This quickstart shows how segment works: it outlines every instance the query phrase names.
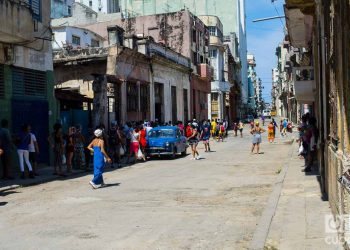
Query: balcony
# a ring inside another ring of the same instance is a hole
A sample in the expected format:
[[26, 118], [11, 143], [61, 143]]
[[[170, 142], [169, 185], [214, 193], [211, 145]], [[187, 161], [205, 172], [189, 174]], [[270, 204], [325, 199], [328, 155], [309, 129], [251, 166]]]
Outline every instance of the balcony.
[[232, 85], [228, 82], [219, 81], [215, 81], [211, 83], [211, 91], [214, 92], [222, 92], [229, 93]]
[[210, 36], [210, 45], [221, 46], [223, 43], [221, 38], [217, 36]]
[[211, 65], [205, 64], [198, 64], [197, 67], [197, 73], [200, 77], [201, 78], [210, 80], [212, 79], [213, 71], [213, 67], [209, 66]]
[[314, 78], [314, 68], [309, 66], [307, 67], [294, 67], [293, 69], [294, 89], [295, 93], [295, 97], [298, 102], [302, 104], [307, 104], [311, 103], [315, 101], [315, 96], [316, 86]]

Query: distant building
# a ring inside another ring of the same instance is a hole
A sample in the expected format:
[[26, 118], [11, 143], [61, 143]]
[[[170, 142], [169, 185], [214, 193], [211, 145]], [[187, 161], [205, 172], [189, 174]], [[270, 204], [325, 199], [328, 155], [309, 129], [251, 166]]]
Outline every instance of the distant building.
[[197, 16], [206, 15], [211, 15], [219, 17], [223, 26], [223, 34], [228, 36], [231, 32], [236, 34], [239, 42], [239, 56], [241, 64], [241, 96], [243, 103], [247, 104], [248, 97], [247, 70], [247, 46], [246, 29], [245, 6], [245, 0], [180, 0], [176, 1], [160, 0], [149, 0], [145, 1], [135, 0], [121, 0], [120, 4], [122, 13], [124, 18], [165, 13], [169, 13], [187, 9]]
[[74, 0], [51, 0], [51, 18], [55, 19], [56, 18], [68, 17], [72, 15], [72, 6], [74, 2]]
[[[153, 40], [157, 43], [159, 43], [190, 59], [192, 71], [191, 78], [191, 87], [187, 95], [191, 96], [185, 120], [194, 118], [199, 119], [208, 119], [208, 95], [211, 91], [212, 68], [209, 64], [208, 52], [209, 50], [209, 31], [206, 25], [197, 17], [187, 10], [178, 12], [123, 19], [113, 14], [104, 15], [99, 13], [89, 19], [84, 19], [79, 26], [79, 16], [85, 16], [86, 11], [90, 9], [81, 3], [79, 8], [76, 2], [72, 17], [53, 20], [52, 26], [69, 25], [82, 27], [90, 30], [98, 34], [105, 39], [108, 39], [107, 27], [117, 25], [125, 30], [125, 36], [136, 36], [139, 38], [145, 38]], [[161, 81], [167, 81], [166, 78]]]
[[225, 58], [226, 46], [223, 42], [223, 27], [221, 22], [219, 18], [215, 16], [198, 16], [208, 28], [210, 36], [209, 52], [209, 56], [210, 64], [213, 68], [213, 76], [211, 84], [211, 93], [208, 97], [209, 109], [209, 119], [224, 119], [228, 117], [228, 114], [226, 108], [226, 100], [229, 95], [231, 88], [230, 82], [226, 81], [224, 76]]
[[0, 1], [0, 108], [0, 118], [9, 120], [11, 132], [18, 133], [22, 124], [31, 124], [33, 130], [38, 136], [38, 140], [41, 151], [39, 157], [39, 162], [49, 164], [49, 151], [47, 145], [47, 140], [48, 134], [57, 118], [57, 106], [53, 94], [53, 74], [52, 51], [50, 40], [52, 36], [50, 25], [50, 0], [31, 0], [29, 5], [16, 1]]
[[76, 0], [74, 1], [79, 2], [89, 7], [95, 11], [95, 12], [104, 13], [113, 13], [120, 12], [119, 0]]
[[102, 47], [105, 39], [96, 33], [86, 29], [70, 26], [61, 26], [57, 27], [52, 28], [54, 35], [54, 41], [52, 42], [52, 46], [54, 50], [65, 48], [69, 48], [74, 49], [79, 48], [98, 47]]
[[255, 68], [256, 67], [256, 63], [254, 55], [250, 54], [247, 55], [248, 69], [248, 101], [249, 113], [253, 113], [257, 114], [259, 109], [259, 107], [261, 100], [261, 93], [259, 92], [261, 89], [261, 83], [258, 78], [257, 75]]

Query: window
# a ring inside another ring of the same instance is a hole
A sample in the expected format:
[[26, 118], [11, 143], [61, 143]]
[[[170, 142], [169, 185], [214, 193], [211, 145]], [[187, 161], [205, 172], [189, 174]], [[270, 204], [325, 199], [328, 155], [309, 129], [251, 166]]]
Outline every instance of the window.
[[94, 39], [91, 39], [91, 47], [99, 47], [100, 45], [99, 46], [99, 41]]
[[138, 109], [138, 88], [136, 84], [134, 83], [127, 83], [127, 111], [137, 111]]
[[208, 27], [209, 29], [210, 36], [217, 36], [217, 28], [214, 26], [210, 26]]
[[33, 19], [38, 20], [36, 21], [41, 21], [41, 0], [29, 0], [31, 9], [33, 14]]
[[212, 58], [216, 58], [217, 56], [217, 50], [215, 49], [210, 49], [209, 52], [209, 57]]
[[92, 0], [90, 0], [89, 2], [89, 6], [91, 9], [92, 5]]
[[197, 53], [195, 52], [193, 52], [193, 64], [195, 65], [199, 64], [198, 63]]
[[197, 37], [196, 39], [197, 34], [196, 30], [193, 30], [192, 33], [192, 41], [195, 42], [197, 41]]
[[80, 37], [78, 36], [72, 35], [72, 44], [75, 45], [80, 45]]
[[142, 104], [141, 106], [141, 110], [144, 114], [145, 113], [149, 112], [150, 100], [150, 90], [149, 85], [142, 84], [140, 87], [140, 100]]
[[72, 6], [68, 6], [68, 16], [72, 16], [71, 7]]

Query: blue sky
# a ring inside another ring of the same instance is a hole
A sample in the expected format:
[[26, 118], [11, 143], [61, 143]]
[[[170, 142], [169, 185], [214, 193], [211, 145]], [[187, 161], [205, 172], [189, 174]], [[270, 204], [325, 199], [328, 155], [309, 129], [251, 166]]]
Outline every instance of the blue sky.
[[272, 86], [271, 72], [272, 68], [276, 67], [277, 63], [277, 59], [275, 55], [275, 49], [284, 37], [283, 28], [285, 24], [285, 19], [275, 19], [267, 21], [253, 23], [252, 20], [260, 18], [270, 17], [284, 14], [283, 8], [284, 0], [275, 0], [274, 4], [269, 0], [246, 0], [246, 17], [247, 35], [248, 53], [254, 54], [257, 66], [256, 67], [257, 75], [261, 78], [264, 87], [263, 92], [263, 97], [267, 102], [271, 102], [271, 84]]

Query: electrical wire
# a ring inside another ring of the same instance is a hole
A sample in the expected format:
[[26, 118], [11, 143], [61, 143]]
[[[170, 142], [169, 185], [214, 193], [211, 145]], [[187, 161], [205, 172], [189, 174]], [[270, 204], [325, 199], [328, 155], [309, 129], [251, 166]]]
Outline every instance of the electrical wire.
[[[278, 16], [282, 16], [279, 14], [279, 12], [276, 6], [274, 0], [272, 3], [276, 12]], [[280, 20], [284, 34], [286, 34], [285, 27], [284, 23], [282, 22], [281, 18], [277, 18]]]

